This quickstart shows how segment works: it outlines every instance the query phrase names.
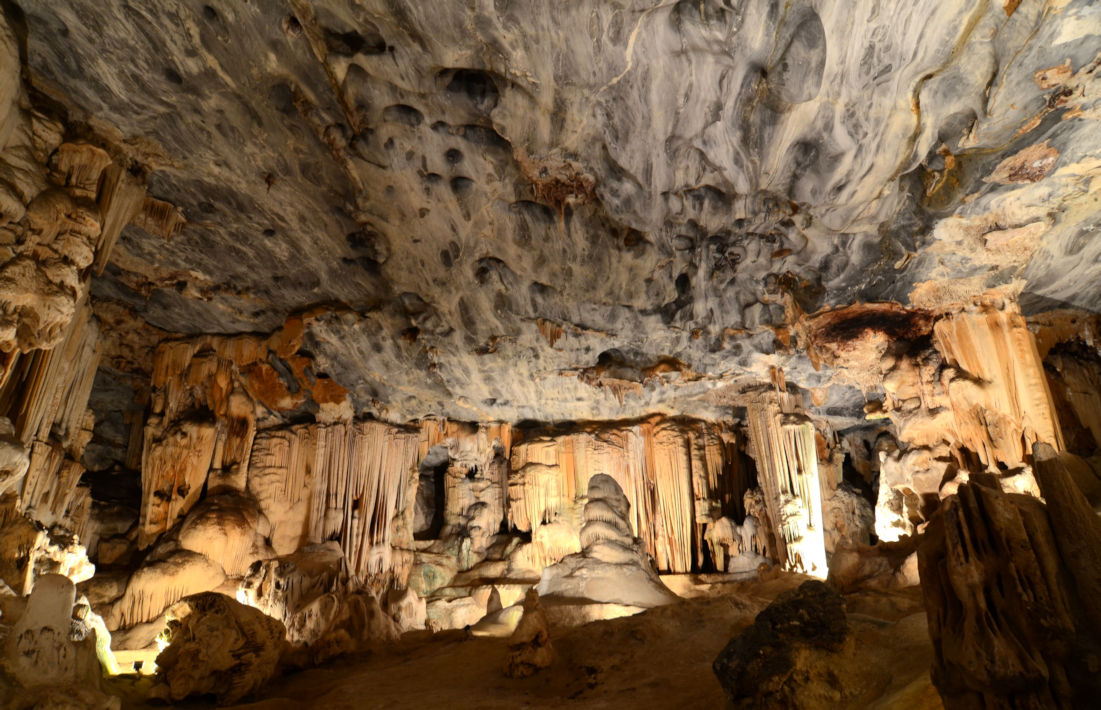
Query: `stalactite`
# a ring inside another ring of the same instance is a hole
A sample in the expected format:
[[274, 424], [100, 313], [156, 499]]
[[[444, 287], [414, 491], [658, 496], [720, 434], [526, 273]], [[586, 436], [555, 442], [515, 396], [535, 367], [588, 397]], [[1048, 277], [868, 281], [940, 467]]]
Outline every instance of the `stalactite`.
[[23, 512], [47, 526], [65, 521], [76, 492], [80, 477], [85, 471], [80, 464], [67, 458], [61, 445], [38, 441], [33, 444], [29, 466], [20, 498]]
[[[642, 425], [643, 438], [646, 443], [646, 492], [647, 516], [650, 521], [648, 547], [656, 552], [654, 556], [659, 569], [686, 571], [692, 569], [694, 540], [698, 549], [702, 531], [697, 527], [693, 490], [693, 478], [689, 436], [677, 425], [665, 422], [647, 422]], [[705, 479], [707, 473], [701, 472], [698, 478]]]
[[123, 229], [137, 213], [145, 196], [145, 187], [141, 180], [119, 165], [111, 164], [104, 170], [102, 184], [99, 195], [99, 207], [102, 218], [102, 228], [99, 243], [96, 250], [95, 269], [97, 275], [102, 274], [117, 240]]
[[290, 428], [261, 432], [255, 439], [249, 465], [247, 489], [257, 501], [271, 525], [271, 545], [277, 555], [289, 555], [306, 543], [308, 537], [316, 451], [316, 440], [313, 427], [301, 425]]
[[12, 508], [4, 516], [0, 516], [0, 550], [5, 551], [0, 557], [0, 579], [19, 596], [28, 593], [33, 585], [36, 552], [45, 544], [46, 532], [38, 525]]
[[709, 521], [712, 508], [725, 510], [733, 505], [723, 492], [724, 471], [731, 467], [727, 442], [733, 435], [714, 425], [657, 419], [634, 424], [596, 426], [560, 436], [530, 434], [513, 444], [508, 492], [511, 525], [521, 531], [532, 530], [534, 540], [541, 526], [560, 522], [576, 532], [580, 529], [580, 503], [592, 475], [604, 472], [617, 481], [630, 502], [632, 534], [639, 537], [662, 571], [689, 572], [702, 553], [702, 529]]
[[285, 430], [263, 431], [255, 440], [248, 476], [248, 489], [272, 525], [271, 542], [276, 554], [289, 554], [307, 542], [316, 543], [339, 540], [353, 575], [362, 579], [391, 573], [404, 584], [405, 561], [393, 553], [394, 548], [411, 549], [418, 454], [421, 441], [418, 432], [372, 421], [346, 423], [301, 425]]
[[750, 402], [747, 415], [754, 454], [758, 462], [758, 481], [764, 493], [764, 500], [770, 519], [780, 532], [780, 559], [791, 567], [822, 576], [826, 574], [822, 504], [814, 426], [806, 418], [794, 411], [795, 407], [786, 393], [763, 393]]
[[55, 431], [64, 446], [72, 450], [73, 456], [78, 456], [84, 447], [79, 435], [85, 428], [87, 405], [100, 356], [98, 327], [87, 304], [81, 304], [68, 327], [64, 339], [51, 350], [37, 350], [19, 357], [12, 375], [5, 384], [2, 400], [8, 416], [16, 426], [16, 432], [27, 447], [34, 441], [48, 441]]
[[162, 433], [159, 421], [154, 417], [147, 426], [142, 461], [142, 503], [139, 522], [138, 545], [142, 548], [148, 547], [159, 535], [175, 526], [198, 500], [211, 465], [216, 437], [216, 426], [210, 422], [180, 421]]
[[179, 234], [187, 223], [179, 208], [170, 203], [150, 197], [145, 197], [133, 219], [134, 224], [150, 234], [159, 236], [166, 240], [170, 240]]
[[97, 192], [100, 176], [111, 162], [110, 156], [100, 148], [86, 143], [63, 143], [58, 149], [53, 158], [53, 169], [63, 183], [75, 196], [83, 198], [94, 198]]
[[[151, 381], [150, 414], [145, 423], [142, 450], [143, 492], [142, 546], [175, 525], [193, 503], [205, 481], [212, 492], [231, 490], [242, 493], [248, 488], [250, 459], [256, 446], [258, 413], [295, 411], [312, 400], [323, 412], [338, 409], [347, 392], [328, 378], [307, 373], [312, 361], [298, 353], [308, 315], [288, 317], [283, 328], [267, 337], [251, 335], [229, 337], [212, 335], [162, 342], [155, 351]], [[308, 539], [325, 540], [341, 535], [345, 493], [326, 472], [348, 470], [348, 432], [346, 424], [335, 424], [332, 433], [324, 428], [306, 433], [294, 430], [310, 441], [297, 442], [289, 451], [294, 460], [281, 464], [271, 461], [268, 438], [258, 452], [266, 457], [254, 479], [269, 505], [275, 505], [264, 480], [273, 465], [285, 465], [297, 473], [319, 471], [335, 488], [321, 491], [331, 502], [315, 497], [305, 503], [310, 508]], [[292, 519], [303, 516], [283, 510], [278, 516], [285, 521], [279, 532], [283, 549], [302, 540]], [[177, 443], [192, 440], [193, 450], [178, 464], [171, 462], [171, 452]], [[271, 364], [278, 358], [296, 379], [289, 383]], [[323, 458], [314, 462], [314, 453]]]
[[935, 343], [950, 365], [960, 373], [947, 379], [946, 386], [955, 423], [957, 441], [979, 455], [984, 464], [991, 467], [998, 463], [1013, 466], [1022, 464], [1033, 443], [1039, 440], [1063, 449], [1062, 435], [1035, 341], [1014, 300], [987, 298], [979, 300], [960, 312], [938, 320], [934, 326]]
[[225, 575], [220, 565], [198, 553], [181, 550], [164, 559], [148, 562], [131, 575], [123, 595], [113, 603], [108, 613], [104, 615], [107, 626], [111, 631], [151, 621], [157, 618], [170, 606], [186, 596], [215, 589], [224, 581]]
[[[398, 429], [381, 422], [355, 422], [352, 427], [346, 501], [344, 511], [345, 528], [342, 535], [343, 546], [352, 574], [362, 578], [372, 575], [379, 575], [392, 570], [392, 549], [395, 518], [401, 516], [411, 518], [417, 472], [418, 434], [414, 432]], [[407, 548], [412, 546], [412, 520], [408, 519], [400, 527], [409, 533], [407, 539], [399, 541]]]
[[316, 447], [315, 486], [311, 501], [309, 541], [316, 543], [338, 539], [343, 527], [343, 516], [347, 499], [346, 493], [348, 482], [348, 433], [346, 423], [316, 427]]

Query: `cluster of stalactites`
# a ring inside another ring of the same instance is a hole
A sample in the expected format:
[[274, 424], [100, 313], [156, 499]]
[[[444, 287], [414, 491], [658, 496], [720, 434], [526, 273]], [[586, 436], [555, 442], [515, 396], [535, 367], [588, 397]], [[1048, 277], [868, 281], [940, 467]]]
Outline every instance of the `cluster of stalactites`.
[[703, 529], [711, 520], [712, 510], [735, 514], [743, 489], [731, 490], [739, 474], [734, 432], [721, 426], [700, 422], [654, 419], [633, 424], [597, 426], [562, 435], [534, 435], [516, 443], [512, 448], [509, 484], [510, 523], [515, 530], [538, 532], [543, 525], [565, 523], [571, 530], [580, 530], [582, 501], [592, 475], [605, 472], [619, 484], [631, 505], [629, 518], [633, 534], [639, 537], [661, 571], [686, 572], [702, 565], [704, 548]]
[[747, 409], [750, 438], [758, 465], [758, 482], [762, 490], [768, 519], [765, 523], [780, 533], [775, 556], [792, 568], [820, 576], [826, 575], [826, 558], [821, 487], [819, 477], [816, 437], [813, 424], [797, 411], [793, 398], [784, 392], [765, 392], [752, 400]]
[[935, 345], [954, 372], [945, 373], [943, 380], [954, 419], [956, 442], [977, 454], [984, 465], [995, 468], [998, 463], [1009, 466], [1022, 465], [1034, 442], [1045, 442], [1061, 450], [1064, 445], [1057, 415], [1034, 337], [1015, 303], [1002, 304], [1000, 308], [988, 303], [982, 303], [937, 321], [934, 327]]

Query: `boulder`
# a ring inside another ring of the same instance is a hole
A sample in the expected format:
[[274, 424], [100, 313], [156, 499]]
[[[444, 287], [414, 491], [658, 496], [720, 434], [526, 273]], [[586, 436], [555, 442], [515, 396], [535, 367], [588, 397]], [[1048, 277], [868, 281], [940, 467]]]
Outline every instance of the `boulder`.
[[263, 687], [275, 676], [281, 657], [286, 649], [285, 628], [281, 622], [226, 596], [215, 593], [201, 593], [186, 598], [170, 610], [168, 628], [169, 646], [156, 658], [158, 686], [154, 689], [155, 695], [173, 702], [200, 695], [214, 695], [220, 704], [234, 703]]
[[713, 670], [734, 707], [754, 707], [829, 708], [842, 707], [844, 699], [851, 696], [841, 676], [844, 672], [835, 657], [851, 652], [853, 644], [842, 598], [837, 592], [822, 582], [808, 580], [797, 589], [782, 594], [757, 616], [752, 626], [731, 640], [714, 661]]

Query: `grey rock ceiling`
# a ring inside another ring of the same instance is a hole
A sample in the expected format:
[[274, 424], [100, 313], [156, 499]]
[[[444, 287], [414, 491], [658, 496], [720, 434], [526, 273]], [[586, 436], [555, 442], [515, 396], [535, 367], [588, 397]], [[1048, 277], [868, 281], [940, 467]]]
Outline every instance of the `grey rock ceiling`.
[[[109, 270], [92, 286], [97, 300], [123, 302], [154, 326], [177, 333], [271, 331], [291, 312], [322, 304], [342, 304], [312, 324], [306, 344], [326, 372], [353, 390], [357, 410], [397, 419], [435, 413], [462, 419], [614, 418], [661, 411], [710, 416], [728, 414], [740, 388], [780, 364], [803, 387], [827, 383], [798, 347], [786, 349], [776, 336], [801, 312], [873, 299], [907, 302], [915, 284], [936, 279], [947, 293], [1024, 279], [1026, 308], [1101, 306], [1101, 133], [1098, 129], [1101, 5], [1085, 0], [1003, 2], [824, 0], [816, 2], [452, 0], [130, 2], [21, 0], [30, 85], [65, 107], [72, 129], [107, 141], [149, 172], [150, 193], [179, 206], [188, 223], [172, 240], [127, 227]], [[834, 386], [823, 412], [840, 412], [864, 400], [857, 392]], [[601, 375], [640, 385], [624, 395], [598, 386]]]

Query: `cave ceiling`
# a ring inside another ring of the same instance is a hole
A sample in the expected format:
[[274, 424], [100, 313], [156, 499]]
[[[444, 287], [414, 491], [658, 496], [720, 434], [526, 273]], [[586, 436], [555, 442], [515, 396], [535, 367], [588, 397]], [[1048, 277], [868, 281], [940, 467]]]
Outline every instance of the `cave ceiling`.
[[171, 334], [273, 332], [293, 313], [312, 312], [304, 342], [317, 367], [352, 391], [355, 411], [400, 420], [433, 414], [466, 420], [625, 418], [658, 411], [709, 417], [728, 415], [742, 391], [780, 366], [790, 382], [822, 392], [814, 401], [824, 415], [858, 412], [864, 394], [814, 367], [793, 331], [802, 315], [859, 302], [890, 301], [927, 307], [987, 288], [1015, 284], [1026, 312], [1068, 307], [1097, 311], [1101, 300], [1101, 133], [1098, 129], [1101, 6], [1087, 0], [979, 2], [841, 0], [810, 2], [683, 0], [676, 2], [371, 1], [131, 2], [18, 0], [26, 79], [40, 101], [64, 115], [67, 132], [124, 157], [184, 222], [164, 233], [130, 224], [92, 288], [97, 313], [127, 309], [149, 332]]

